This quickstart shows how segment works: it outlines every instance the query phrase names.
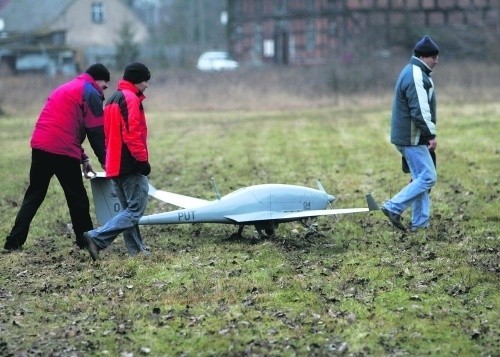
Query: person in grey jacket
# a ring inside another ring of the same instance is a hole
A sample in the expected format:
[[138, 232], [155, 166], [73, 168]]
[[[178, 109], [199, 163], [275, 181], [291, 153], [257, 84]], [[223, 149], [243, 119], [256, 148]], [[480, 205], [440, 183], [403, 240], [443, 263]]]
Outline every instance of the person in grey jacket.
[[436, 97], [431, 72], [438, 63], [439, 48], [429, 36], [425, 36], [415, 44], [411, 60], [401, 72], [396, 83], [392, 110], [391, 129], [391, 142], [403, 156], [407, 163], [412, 179], [404, 188], [389, 200], [384, 203], [381, 210], [388, 217], [392, 224], [403, 231], [408, 230], [401, 221], [401, 215], [408, 207], [412, 206], [411, 230], [415, 231], [421, 228], [429, 228], [430, 220], [430, 190], [435, 184], [437, 180], [436, 169], [431, 154], [437, 147], [436, 130]]

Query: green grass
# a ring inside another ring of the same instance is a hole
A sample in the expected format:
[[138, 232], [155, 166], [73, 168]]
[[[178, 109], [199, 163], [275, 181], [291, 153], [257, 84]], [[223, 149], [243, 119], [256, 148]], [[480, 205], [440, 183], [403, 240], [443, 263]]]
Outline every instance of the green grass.
[[[417, 234], [403, 234], [393, 229], [380, 212], [317, 219], [319, 234], [306, 238], [306, 230], [298, 223], [280, 224], [275, 237], [256, 242], [252, 226], [244, 229], [245, 239], [230, 238], [238, 227], [209, 224], [142, 227], [143, 236], [152, 249], [152, 257], [128, 257], [121, 238], [101, 254], [103, 260], [93, 265], [86, 251], [76, 250], [66, 230], [69, 217], [61, 188], [54, 181], [32, 225], [24, 252], [0, 256], [0, 355], [119, 355], [125, 352], [155, 355], [332, 355], [345, 353], [355, 355], [434, 355], [489, 356], [500, 351], [499, 200], [500, 145], [498, 140], [500, 109], [499, 103], [463, 104], [442, 103], [439, 108], [438, 183], [433, 190], [433, 227]], [[364, 206], [364, 194], [370, 191], [379, 202], [387, 199], [405, 184], [409, 177], [400, 171], [400, 157], [388, 140], [389, 114], [386, 103], [373, 106], [357, 105], [350, 109], [331, 107], [286, 111], [148, 112], [152, 171], [151, 182], [158, 188], [214, 200], [215, 196], [209, 179], [214, 176], [222, 195], [243, 186], [262, 183], [287, 183], [315, 187], [318, 177], [329, 192], [337, 196], [337, 207]], [[2, 232], [8, 234], [27, 185], [30, 151], [28, 143], [34, 118], [21, 117], [0, 117], [2, 154], [0, 163]], [[150, 201], [148, 213], [170, 208], [160, 203]]]

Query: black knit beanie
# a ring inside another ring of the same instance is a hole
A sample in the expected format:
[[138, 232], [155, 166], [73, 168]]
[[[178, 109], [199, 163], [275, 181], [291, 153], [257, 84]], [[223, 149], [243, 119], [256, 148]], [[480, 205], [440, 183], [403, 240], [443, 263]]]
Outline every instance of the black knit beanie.
[[95, 80], [103, 80], [107, 82], [111, 81], [110, 80], [110, 73], [108, 69], [102, 64], [100, 63], [96, 63], [87, 68], [85, 72], [91, 75], [94, 79]]
[[427, 35], [417, 42], [414, 48], [414, 55], [417, 57], [428, 57], [438, 55], [439, 51], [439, 49], [435, 42]]
[[125, 68], [123, 79], [128, 81], [134, 84], [140, 83], [144, 81], [148, 81], [151, 76], [149, 69], [143, 64], [139, 62], [130, 62]]

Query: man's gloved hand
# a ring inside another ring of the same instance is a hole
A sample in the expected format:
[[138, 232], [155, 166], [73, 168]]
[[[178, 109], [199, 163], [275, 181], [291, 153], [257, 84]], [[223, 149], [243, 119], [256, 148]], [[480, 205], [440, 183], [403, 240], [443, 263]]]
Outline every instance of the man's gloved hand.
[[88, 174], [93, 173], [94, 177], [96, 174], [89, 160], [87, 160], [82, 163], [82, 171], [84, 175], [84, 177], [88, 179], [88, 178], [92, 177]]
[[149, 175], [151, 171], [151, 167], [148, 161], [139, 161], [137, 164], [137, 169], [138, 173], [143, 174], [141, 175], [147, 176]]

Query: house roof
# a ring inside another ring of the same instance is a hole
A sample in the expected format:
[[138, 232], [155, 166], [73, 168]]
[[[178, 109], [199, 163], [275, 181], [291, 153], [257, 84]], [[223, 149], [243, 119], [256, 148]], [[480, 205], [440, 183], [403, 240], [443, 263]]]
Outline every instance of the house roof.
[[0, 0], [0, 14], [0, 18], [4, 20], [5, 31], [12, 32], [30, 32], [48, 29], [51, 23], [61, 15], [74, 0]]
[[0, 0], [0, 12], [4, 6], [11, 1], [9, 0]]

